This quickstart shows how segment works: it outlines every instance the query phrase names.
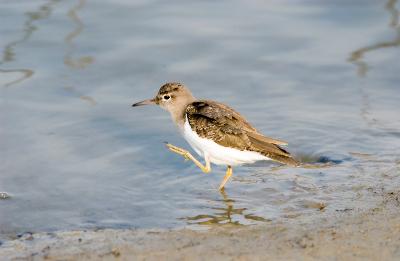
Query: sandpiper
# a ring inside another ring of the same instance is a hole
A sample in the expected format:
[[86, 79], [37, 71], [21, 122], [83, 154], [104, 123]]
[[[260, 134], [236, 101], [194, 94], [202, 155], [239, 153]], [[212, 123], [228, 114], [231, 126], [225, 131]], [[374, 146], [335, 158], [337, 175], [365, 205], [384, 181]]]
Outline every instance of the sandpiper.
[[200, 100], [196, 99], [185, 85], [177, 82], [173, 82], [162, 85], [155, 98], [142, 101], [132, 104], [133, 107], [144, 105], [155, 104], [168, 111], [180, 132], [196, 153], [205, 159], [205, 166], [200, 162], [188, 151], [168, 143], [166, 144], [169, 150], [183, 156], [187, 160], [192, 160], [205, 174], [211, 171], [211, 163], [218, 165], [223, 165], [227, 166], [226, 174], [219, 187], [222, 191], [226, 183], [232, 175], [232, 166], [251, 163], [263, 160], [270, 160], [293, 166], [298, 166], [299, 162], [292, 157], [288, 151], [279, 146], [283, 145], [287, 145], [287, 142], [265, 136], [259, 132], [242, 116], [237, 112], [228, 106], [218, 102], [209, 100]]

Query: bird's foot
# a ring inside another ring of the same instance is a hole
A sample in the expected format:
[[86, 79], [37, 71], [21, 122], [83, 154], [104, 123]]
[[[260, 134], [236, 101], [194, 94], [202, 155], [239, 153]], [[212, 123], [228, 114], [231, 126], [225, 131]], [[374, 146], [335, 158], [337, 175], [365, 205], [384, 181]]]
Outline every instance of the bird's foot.
[[180, 155], [184, 157], [186, 161], [189, 160], [190, 160], [190, 152], [187, 151], [187, 150], [180, 148], [168, 143], [166, 143], [167, 148], [171, 151]]

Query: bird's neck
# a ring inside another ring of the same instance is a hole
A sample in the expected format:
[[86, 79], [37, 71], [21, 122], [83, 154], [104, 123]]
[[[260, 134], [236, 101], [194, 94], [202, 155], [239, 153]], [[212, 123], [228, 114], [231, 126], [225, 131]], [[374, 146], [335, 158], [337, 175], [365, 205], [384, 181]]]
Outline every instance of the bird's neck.
[[197, 100], [193, 97], [190, 98], [192, 99], [188, 99], [184, 102], [180, 104], [178, 105], [180, 106], [173, 106], [175, 107], [169, 110], [169, 111], [174, 122], [180, 129], [183, 129], [186, 119], [186, 110], [187, 106]]

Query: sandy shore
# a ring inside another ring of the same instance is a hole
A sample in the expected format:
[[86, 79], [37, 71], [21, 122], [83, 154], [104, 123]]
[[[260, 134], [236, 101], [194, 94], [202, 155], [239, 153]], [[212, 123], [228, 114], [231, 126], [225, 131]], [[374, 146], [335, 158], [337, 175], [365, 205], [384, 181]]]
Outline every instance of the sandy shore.
[[400, 260], [400, 192], [381, 192], [381, 202], [372, 209], [365, 211], [350, 210], [327, 219], [299, 220], [293, 223], [271, 223], [266, 225], [234, 228], [226, 227], [213, 228], [207, 231], [194, 231], [185, 229], [176, 231], [154, 230], [114, 230], [110, 229], [95, 231], [75, 231], [51, 233], [28, 234], [17, 240], [4, 242], [0, 249], [1, 260], [153, 260], [307, 260]]

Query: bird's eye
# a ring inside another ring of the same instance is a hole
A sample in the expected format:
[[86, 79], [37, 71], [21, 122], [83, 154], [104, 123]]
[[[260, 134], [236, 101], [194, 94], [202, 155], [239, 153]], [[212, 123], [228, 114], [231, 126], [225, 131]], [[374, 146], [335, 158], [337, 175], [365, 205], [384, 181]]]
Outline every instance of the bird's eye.
[[168, 95], [166, 95], [162, 97], [166, 100], [169, 100], [170, 98], [170, 96]]

